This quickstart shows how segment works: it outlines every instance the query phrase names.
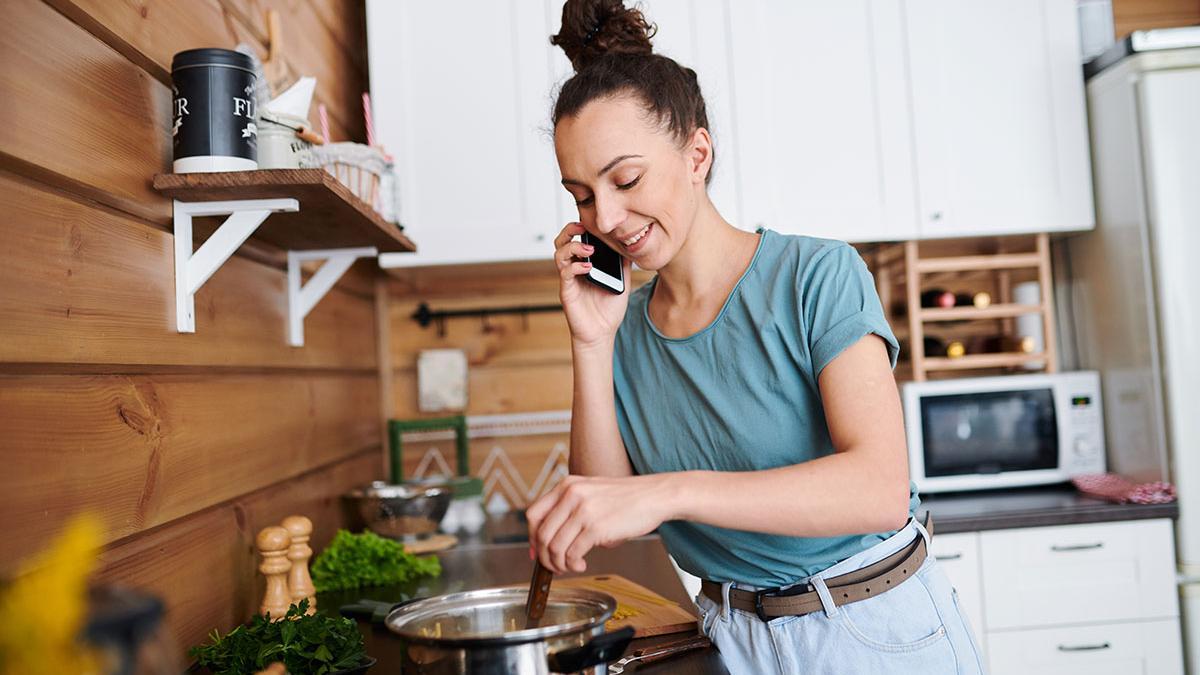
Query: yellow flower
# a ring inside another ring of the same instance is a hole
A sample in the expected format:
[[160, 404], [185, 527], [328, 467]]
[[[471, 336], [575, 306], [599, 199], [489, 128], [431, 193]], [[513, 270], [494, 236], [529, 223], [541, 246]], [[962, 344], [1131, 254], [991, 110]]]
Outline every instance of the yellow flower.
[[94, 516], [80, 516], [71, 521], [50, 548], [24, 563], [11, 584], [0, 592], [0, 675], [36, 675], [42, 673], [100, 673], [100, 660], [95, 651], [78, 640], [87, 613], [87, 579], [94, 568], [102, 534], [102, 526]]

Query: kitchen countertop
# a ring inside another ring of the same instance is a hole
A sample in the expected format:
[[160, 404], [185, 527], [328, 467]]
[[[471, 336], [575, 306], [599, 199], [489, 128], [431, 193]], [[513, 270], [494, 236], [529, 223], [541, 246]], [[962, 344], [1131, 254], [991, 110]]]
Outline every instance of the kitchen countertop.
[[[926, 512], [932, 512], [936, 533], [942, 533], [1178, 517], [1178, 503], [1159, 505], [1115, 504], [1081, 495], [1072, 486], [1054, 486], [963, 493], [924, 495], [916, 513], [923, 519]], [[489, 517], [480, 533], [460, 537], [460, 545], [438, 554], [443, 568], [442, 577], [410, 587], [366, 590], [329, 597], [318, 597], [323, 607], [334, 607], [364, 597], [389, 601], [511, 584], [527, 584], [531, 571], [528, 553], [526, 524], [522, 513], [517, 512]], [[587, 555], [588, 574], [610, 573], [622, 575], [679, 603], [688, 612], [695, 608], [675, 573], [660, 539], [653, 535], [632, 540], [614, 549], [596, 548]], [[668, 661], [635, 669], [639, 673], [673, 673], [724, 674], [728, 672], [715, 648], [686, 653]], [[398, 671], [400, 662], [399, 642], [382, 626], [359, 621], [366, 639], [367, 653], [379, 659], [378, 672]], [[629, 650], [679, 639], [680, 634], [634, 640]]]
[[1068, 485], [997, 490], [966, 493], [921, 495], [921, 503], [916, 512], [922, 520], [926, 512], [932, 512], [935, 533], [947, 533], [999, 529], [1079, 524], [1157, 518], [1176, 518], [1178, 514], [1178, 503], [1157, 505], [1117, 504], [1081, 495], [1074, 487]]
[[[367, 589], [336, 595], [320, 595], [317, 600], [322, 608], [333, 608], [361, 597], [394, 602], [413, 596], [418, 597], [513, 584], [528, 584], [532, 572], [527, 543], [493, 543], [467, 539], [461, 545], [437, 554], [444, 569], [440, 578], [423, 582], [414, 588]], [[694, 612], [694, 605], [675, 573], [658, 536], [648, 536], [629, 541], [614, 549], [598, 548], [589, 553], [587, 575], [606, 573], [619, 574], [676, 602], [687, 611]], [[632, 669], [635, 673], [682, 673], [700, 675], [728, 675], [716, 649], [710, 647], [685, 653], [662, 662]], [[373, 672], [399, 672], [401, 662], [400, 643], [384, 626], [360, 620], [358, 625], [364, 634], [367, 653], [379, 661]], [[524, 526], [516, 517], [490, 519], [485, 533], [495, 537], [496, 532]], [[634, 640], [627, 651], [680, 639], [687, 634], [679, 633]], [[568, 574], [561, 578], [580, 575]]]

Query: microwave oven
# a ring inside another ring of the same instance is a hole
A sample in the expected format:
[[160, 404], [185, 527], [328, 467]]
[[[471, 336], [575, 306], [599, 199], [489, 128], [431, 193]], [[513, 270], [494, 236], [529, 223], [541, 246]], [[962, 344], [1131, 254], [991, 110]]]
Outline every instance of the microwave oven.
[[1106, 463], [1099, 376], [1094, 370], [915, 382], [903, 384], [902, 393], [911, 479], [923, 493], [1040, 485], [1065, 482], [1078, 475], [1105, 472]]

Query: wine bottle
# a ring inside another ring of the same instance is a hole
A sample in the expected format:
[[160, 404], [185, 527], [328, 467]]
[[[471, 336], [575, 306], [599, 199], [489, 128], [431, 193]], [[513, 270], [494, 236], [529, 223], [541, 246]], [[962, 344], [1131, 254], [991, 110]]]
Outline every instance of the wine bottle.
[[940, 307], [944, 308], [953, 307], [956, 302], [955, 295], [951, 292], [938, 288], [923, 291], [920, 298], [921, 307]]

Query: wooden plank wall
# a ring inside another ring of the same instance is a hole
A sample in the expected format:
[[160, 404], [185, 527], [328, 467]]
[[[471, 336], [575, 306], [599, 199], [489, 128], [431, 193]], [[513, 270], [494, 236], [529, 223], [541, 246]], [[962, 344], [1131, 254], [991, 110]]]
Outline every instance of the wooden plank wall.
[[366, 83], [362, 2], [278, 0], [210, 0], [122, 3], [103, 0], [5, 0], [0, 32], [0, 299], [0, 523], [0, 578], [12, 574], [20, 560], [44, 545], [73, 513], [97, 513], [108, 528], [99, 579], [149, 589], [166, 599], [167, 621], [180, 654], [214, 628], [226, 630], [249, 617], [261, 592], [252, 543], [257, 530], [295, 512], [315, 520], [314, 549], [324, 545], [342, 521], [338, 494], [383, 473], [373, 265], [361, 262], [314, 310], [306, 322], [306, 347], [286, 345], [286, 281], [281, 252], [251, 242], [214, 275], [196, 297], [197, 333], [176, 333], [170, 202], [150, 190], [151, 175], [170, 169], [170, 60], [175, 51], [202, 46], [232, 47], [244, 40], [264, 50], [266, 7], [281, 9], [290, 69], [319, 76], [318, 98], [328, 106], [335, 139], [363, 140], [359, 95]]
[[1200, 0], [1112, 0], [1115, 36], [1120, 39], [1135, 30], [1140, 30], [1195, 25], [1200, 25]]

